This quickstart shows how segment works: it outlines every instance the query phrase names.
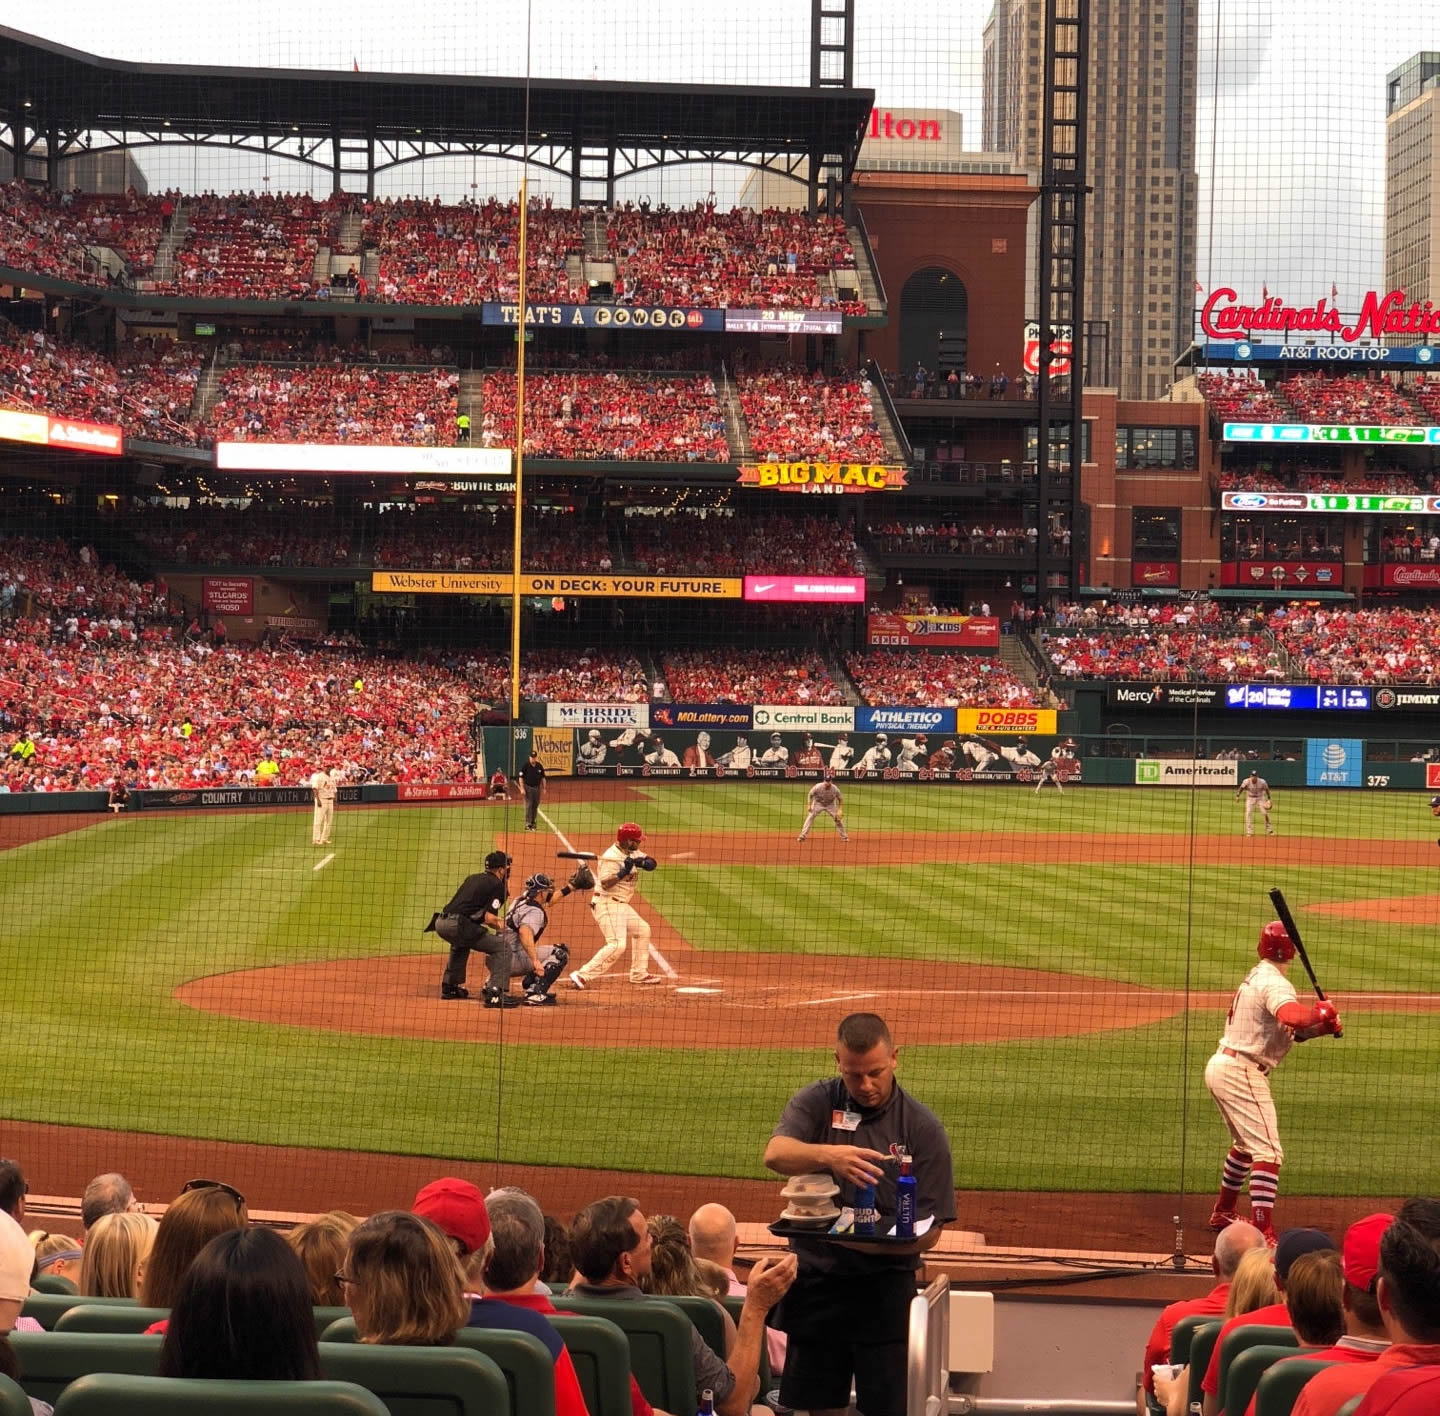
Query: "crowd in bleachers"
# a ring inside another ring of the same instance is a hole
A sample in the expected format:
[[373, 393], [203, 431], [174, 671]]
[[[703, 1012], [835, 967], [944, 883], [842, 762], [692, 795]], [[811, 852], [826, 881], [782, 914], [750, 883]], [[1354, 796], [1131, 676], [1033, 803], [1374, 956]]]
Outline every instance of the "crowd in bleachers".
[[863, 375], [839, 372], [829, 377], [819, 370], [808, 372], [799, 366], [786, 364], [742, 373], [735, 379], [754, 457], [772, 461], [822, 460], [879, 463], [886, 461], [886, 448], [878, 428], [868, 379]]
[[1282, 469], [1278, 467], [1220, 471], [1216, 483], [1221, 491], [1298, 491], [1324, 493], [1409, 495], [1431, 492], [1435, 485], [1434, 473], [1394, 469], [1371, 468], [1361, 477], [1346, 477], [1332, 469]]
[[821, 656], [799, 647], [788, 652], [755, 648], [740, 648], [666, 652], [662, 657], [664, 680], [673, 701], [691, 703], [844, 704], [847, 700], [844, 689], [831, 676]]
[[1197, 387], [1214, 413], [1220, 420], [1274, 422], [1293, 421], [1294, 413], [1277, 395], [1272, 387], [1263, 383], [1251, 373], [1232, 370], [1227, 372], [1202, 371], [1197, 376]]
[[882, 648], [846, 656], [846, 669], [866, 702], [875, 705], [994, 707], [1031, 706], [1036, 702], [1031, 688], [998, 658], [921, 649]]
[[226, 368], [220, 379], [218, 396], [207, 417], [207, 431], [214, 441], [261, 441], [311, 443], [368, 443], [445, 446], [455, 442], [459, 375], [454, 369], [402, 370], [358, 364], [336, 363], [319, 366], [243, 365]]
[[[997, 526], [993, 521], [975, 522], [967, 527], [957, 519], [935, 521], [894, 519], [870, 524], [865, 528], [881, 551], [888, 553], [941, 555], [1035, 555], [1040, 531], [1034, 526]], [[1048, 548], [1057, 555], [1068, 551], [1070, 540], [1069, 529], [1057, 521], [1047, 533]]]
[[1023, 372], [1013, 379], [997, 364], [989, 376], [972, 369], [965, 372], [953, 367], [947, 371], [932, 370], [918, 363], [912, 375], [886, 370], [883, 377], [893, 397], [907, 399], [947, 399], [954, 400], [999, 399], [1028, 399], [1037, 396], [1038, 377]]
[[842, 219], [790, 209], [736, 208], [724, 213], [708, 202], [681, 209], [638, 207], [628, 204], [607, 213], [609, 247], [618, 271], [614, 287], [617, 303], [644, 305], [790, 309], [828, 307], [857, 315], [867, 312], [862, 300], [839, 301], [830, 280], [835, 271], [855, 269], [855, 254]]
[[[1244, 560], [1315, 560], [1339, 562], [1344, 560], [1343, 535], [1317, 518], [1318, 525], [1297, 526], [1293, 521], [1280, 522], [1272, 518], [1246, 520], [1238, 518], [1234, 532], [1234, 557]], [[1228, 537], [1222, 536], [1222, 550]]]
[[1280, 680], [1292, 677], [1265, 616], [1245, 611], [1226, 613], [1212, 602], [1156, 604], [1061, 606], [1041, 635], [1042, 646], [1057, 676], [1075, 679], [1186, 681], [1241, 681]]
[[236, 566], [259, 567], [345, 565], [351, 552], [349, 531], [339, 526], [332, 508], [310, 505], [301, 510], [291, 506], [253, 503], [245, 508], [204, 504], [185, 509], [148, 505], [137, 509], [125, 519], [130, 533], [157, 565]]
[[1440, 610], [1425, 608], [1335, 609], [1299, 606], [1277, 611], [1271, 617], [1272, 632], [1291, 660], [1292, 676], [1303, 681], [1350, 683], [1431, 683], [1440, 678]]
[[863, 570], [852, 530], [827, 516], [801, 515], [767, 518], [711, 511], [704, 513], [681, 510], [628, 516], [625, 523], [635, 569], [654, 574], [698, 572], [727, 575], [802, 574], [855, 575]]
[[[731, 458], [714, 382], [708, 375], [660, 376], [609, 371], [601, 373], [526, 373], [525, 453], [530, 456], [571, 460], [612, 460], [695, 462], [725, 462]], [[481, 439], [486, 446], [513, 446], [517, 379], [505, 369], [485, 375]]]
[[1412, 425], [1422, 421], [1419, 412], [1398, 386], [1383, 374], [1349, 374], [1303, 373], [1278, 381], [1278, 391], [1294, 410], [1298, 422], [1315, 424]]

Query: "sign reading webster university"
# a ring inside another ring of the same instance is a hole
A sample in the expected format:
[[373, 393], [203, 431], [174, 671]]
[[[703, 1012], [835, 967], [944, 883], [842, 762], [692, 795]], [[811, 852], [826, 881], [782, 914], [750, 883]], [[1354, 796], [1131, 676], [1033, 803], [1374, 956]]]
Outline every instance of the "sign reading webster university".
[[790, 492], [833, 494], [901, 490], [907, 485], [907, 472], [904, 467], [896, 466], [818, 462], [765, 462], [741, 466], [738, 480], [740, 485], [760, 489]]
[[[743, 584], [741, 578], [724, 578], [634, 575], [625, 576], [578, 574], [521, 574], [520, 594], [537, 596], [702, 599], [741, 599]], [[487, 573], [432, 571], [374, 571], [371, 577], [372, 593], [463, 594], [489, 596], [511, 595], [514, 591], [513, 577], [507, 573]]]
[[1373, 290], [1366, 292], [1358, 316], [1352, 321], [1324, 298], [1300, 307], [1286, 304], [1280, 297], [1265, 296], [1259, 305], [1243, 305], [1235, 289], [1221, 286], [1208, 294], [1201, 311], [1201, 327], [1208, 338], [1215, 340], [1251, 340], [1257, 333], [1290, 332], [1326, 334], [1349, 344], [1366, 337], [1380, 339], [1388, 335], [1424, 335], [1440, 333], [1440, 312], [1433, 301], [1407, 301], [1404, 289], [1395, 288], [1383, 295]]

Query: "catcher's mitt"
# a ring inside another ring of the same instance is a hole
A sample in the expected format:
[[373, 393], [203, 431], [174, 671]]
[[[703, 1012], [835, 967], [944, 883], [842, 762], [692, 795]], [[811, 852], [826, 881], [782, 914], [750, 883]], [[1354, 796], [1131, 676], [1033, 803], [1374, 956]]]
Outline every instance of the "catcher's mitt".
[[575, 890], [582, 890], [594, 888], [596, 878], [587, 866], [581, 865], [572, 873], [567, 882], [570, 887]]

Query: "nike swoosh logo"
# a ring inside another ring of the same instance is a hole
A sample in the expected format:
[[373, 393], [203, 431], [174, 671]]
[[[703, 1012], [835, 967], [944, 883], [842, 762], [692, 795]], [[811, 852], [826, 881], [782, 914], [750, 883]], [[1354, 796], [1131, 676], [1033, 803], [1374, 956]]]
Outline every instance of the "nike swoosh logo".
[[756, 593], [764, 593], [776, 587], [777, 582], [771, 582], [769, 583], [756, 583], [753, 587]]

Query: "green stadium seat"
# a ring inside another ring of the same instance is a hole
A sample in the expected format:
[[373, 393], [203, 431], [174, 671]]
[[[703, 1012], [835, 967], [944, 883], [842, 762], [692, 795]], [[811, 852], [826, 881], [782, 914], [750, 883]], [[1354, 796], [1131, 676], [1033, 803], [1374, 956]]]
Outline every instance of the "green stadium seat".
[[1260, 1379], [1255, 1390], [1256, 1416], [1288, 1416], [1302, 1388], [1314, 1375], [1334, 1363], [1302, 1357], [1296, 1357], [1268, 1369]]
[[121, 1374], [153, 1376], [156, 1372], [163, 1339], [157, 1335], [146, 1336], [130, 1333], [56, 1332], [33, 1333], [13, 1332], [10, 1341], [21, 1370], [21, 1384], [29, 1395], [53, 1404], [72, 1382], [86, 1375], [101, 1371]]
[[466, 1347], [410, 1347], [328, 1342], [320, 1344], [321, 1369], [326, 1379], [357, 1384], [381, 1398], [391, 1416], [512, 1416], [509, 1388], [503, 1373], [491, 1358]]
[[32, 1289], [38, 1293], [75, 1295], [79, 1292], [76, 1284], [71, 1280], [62, 1276], [47, 1274], [40, 1274], [32, 1281]]
[[[493, 1360], [505, 1377], [509, 1393], [509, 1409], [525, 1416], [555, 1416], [554, 1367], [549, 1352], [539, 1339], [525, 1332], [465, 1327], [456, 1331], [455, 1345], [478, 1351]], [[325, 1343], [357, 1343], [354, 1317], [345, 1317], [331, 1325], [322, 1337]]]
[[1244, 1416], [1260, 1379], [1271, 1366], [1281, 1359], [1295, 1356], [1297, 1349], [1293, 1344], [1255, 1344], [1234, 1355], [1229, 1365], [1224, 1388], [1224, 1410]]
[[334, 1323], [340, 1320], [351, 1316], [350, 1308], [343, 1306], [322, 1306], [318, 1305], [313, 1308], [317, 1340], [321, 1339], [325, 1331]]
[[1193, 1335], [1198, 1328], [1207, 1322], [1214, 1321], [1214, 1317], [1209, 1315], [1191, 1315], [1178, 1320], [1172, 1329], [1169, 1353], [1170, 1363], [1183, 1365], [1188, 1362]]
[[[1221, 1346], [1218, 1368], [1218, 1389], [1223, 1409], [1227, 1411], [1227, 1385], [1230, 1366], [1241, 1353], [1254, 1346], [1283, 1346], [1293, 1349], [1298, 1346], [1298, 1338], [1291, 1327], [1278, 1325], [1245, 1324], [1234, 1329], [1226, 1335]], [[1239, 1415], [1244, 1416], [1244, 1406]]]
[[141, 1334], [155, 1322], [168, 1318], [170, 1310], [166, 1308], [142, 1307], [132, 1304], [95, 1304], [84, 1302], [69, 1307], [58, 1316], [52, 1331], [63, 1332], [126, 1333]]
[[1202, 1387], [1203, 1378], [1212, 1352], [1224, 1322], [1219, 1318], [1206, 1321], [1197, 1327], [1192, 1333], [1189, 1361], [1189, 1374], [1187, 1398], [1187, 1409], [1194, 1408], [1198, 1402], [1203, 1404], [1204, 1393]]
[[29, 1398], [22, 1387], [6, 1376], [0, 1375], [0, 1416], [33, 1416]]
[[726, 1329], [721, 1308], [715, 1300], [699, 1296], [678, 1296], [666, 1295], [660, 1300], [675, 1304], [686, 1314], [709, 1347], [723, 1359], [727, 1354]]
[[[763, 1403], [765, 1396], [777, 1385], [769, 1363], [769, 1347], [767, 1342], [762, 1344], [759, 1367], [760, 1393], [759, 1401]], [[723, 1305], [730, 1314], [738, 1329], [745, 1298], [741, 1295], [731, 1295], [722, 1300]]]
[[307, 1382], [215, 1381], [96, 1373], [79, 1378], [66, 1391], [56, 1408], [56, 1416], [289, 1416], [388, 1416], [387, 1408], [376, 1395], [354, 1384], [330, 1381]]
[[33, 1317], [47, 1330], [53, 1329], [60, 1314], [78, 1304], [95, 1305], [106, 1304], [135, 1306], [133, 1299], [108, 1299], [68, 1294], [32, 1292], [23, 1305], [22, 1312], [24, 1316]]
[[623, 1330], [629, 1342], [631, 1371], [650, 1404], [672, 1413], [685, 1413], [696, 1405], [695, 1375], [691, 1343], [692, 1323], [673, 1303], [655, 1299], [636, 1300], [604, 1299], [568, 1295], [553, 1300], [558, 1311], [607, 1318]]
[[590, 1416], [630, 1416], [630, 1349], [626, 1336], [616, 1325], [605, 1318], [568, 1314], [559, 1314], [550, 1317], [570, 1353]]

